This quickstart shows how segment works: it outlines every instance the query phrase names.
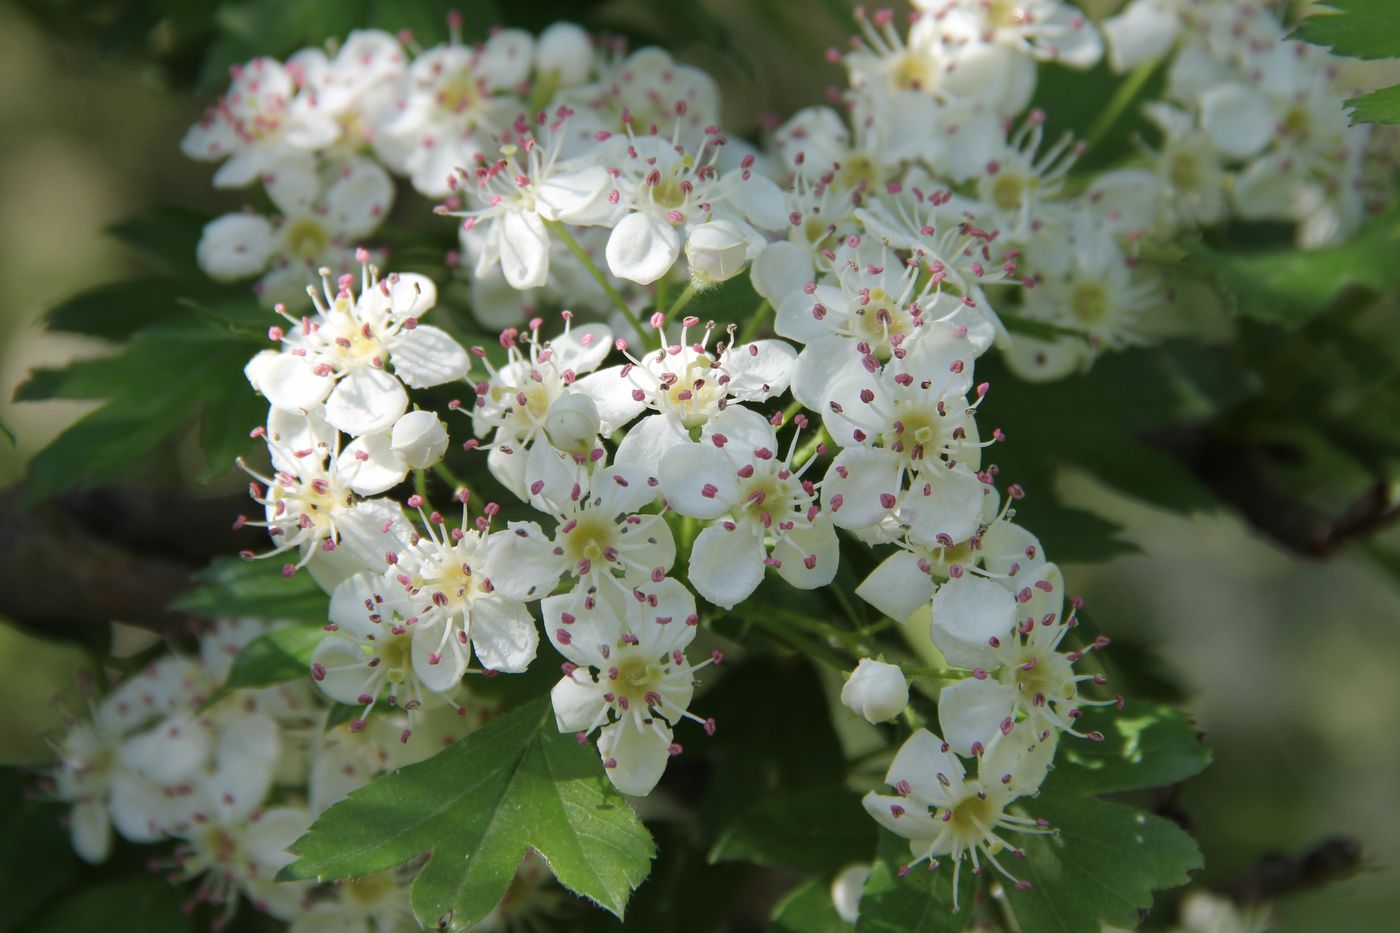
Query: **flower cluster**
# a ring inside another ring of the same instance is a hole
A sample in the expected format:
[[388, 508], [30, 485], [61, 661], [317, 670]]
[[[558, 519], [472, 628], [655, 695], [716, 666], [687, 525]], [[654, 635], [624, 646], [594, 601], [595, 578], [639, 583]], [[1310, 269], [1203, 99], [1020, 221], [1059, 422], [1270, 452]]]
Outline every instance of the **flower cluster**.
[[[214, 278], [251, 278], [279, 317], [245, 375], [268, 404], [265, 467], [244, 463], [261, 527], [286, 575], [306, 570], [329, 595], [328, 625], [308, 664], [313, 686], [219, 695], [232, 653], [258, 625], [220, 626], [199, 660], [169, 659], [117, 689], [65, 740], [55, 793], [74, 802], [75, 845], [90, 859], [105, 854], [109, 820], [128, 839], [181, 838], [177, 871], [207, 877], [200, 896], [232, 904], [236, 889], [284, 920], [382, 893], [388, 918], [403, 905], [398, 877], [325, 893], [267, 883], [314, 813], [383, 769], [427, 755], [470, 723], [469, 674], [519, 674], [538, 661], [540, 625], [563, 673], [550, 692], [558, 730], [595, 743], [609, 781], [629, 796], [650, 794], [683, 743], [718, 726], [692, 709], [700, 671], [723, 660], [702, 624], [731, 611], [742, 617], [759, 587], [817, 590], [835, 581], [844, 546], [876, 549], [879, 562], [854, 593], [899, 626], [927, 625], [945, 661], [936, 734], [916, 728], [887, 770], [892, 793], [865, 796], [868, 814], [910, 842], [910, 864], [991, 867], [1024, 888], [998, 856], [1020, 854], [1006, 834], [1053, 831], [1022, 809], [1043, 782], [1060, 740], [1102, 740], [1078, 722], [1103, 677], [1075, 665], [1107, 641], [1071, 638], [1077, 605], [1037, 538], [1015, 522], [1019, 486], [1002, 489], [985, 451], [1006, 438], [977, 419], [990, 387], [975, 377], [977, 359], [996, 345], [1023, 375], [1053, 378], [1146, 337], [1142, 317], [1161, 303], [1162, 287], [1135, 263], [1143, 243], [1235, 215], [1293, 220], [1310, 245], [1343, 237], [1363, 214], [1369, 155], [1364, 132], [1341, 126], [1322, 54], [1288, 43], [1264, 7], [1202, 0], [1137, 0], [1105, 29], [1115, 68], [1173, 55], [1166, 100], [1149, 108], [1165, 139], [1134, 167], [1070, 178], [1084, 145], [1045, 134], [1046, 114], [1029, 108], [1041, 61], [1087, 69], [1105, 54], [1099, 30], [1061, 0], [920, 0], [906, 30], [888, 12], [864, 13], [844, 63], [850, 87], [775, 128], [762, 152], [722, 132], [714, 80], [652, 47], [628, 53], [563, 23], [536, 37], [511, 29], [427, 49], [383, 32], [355, 32], [337, 48], [249, 62], [184, 143], [189, 155], [218, 162], [217, 187], [262, 184], [281, 216], [226, 215], [206, 227], [198, 257]], [[448, 321], [425, 325], [440, 284], [413, 272], [379, 273], [386, 254], [361, 247], [393, 204], [396, 174], [458, 222], [453, 264], [468, 278], [476, 320], [501, 331], [492, 346], [466, 346]], [[873, 723], [908, 710], [908, 681], [900, 665], [856, 656], [841, 700]], [[764, 307], [716, 321], [682, 313], [697, 294], [746, 272]], [[443, 459], [448, 453], [504, 489], [506, 502], [478, 502]], [[1015, 316], [1063, 335], [1047, 342], [1008, 330]], [[435, 473], [451, 488], [452, 508], [434, 509], [428, 478]], [[351, 710], [344, 724], [322, 734], [326, 699]]]
[[195, 653], [166, 655], [117, 684], [102, 698], [91, 697], [86, 713], [68, 717], [66, 733], [54, 743], [57, 761], [44, 782], [47, 796], [71, 804], [69, 823], [74, 850], [89, 863], [108, 859], [114, 836], [142, 845], [164, 844], [169, 852], [151, 863], [176, 883], [193, 882], [188, 906], [211, 904], [216, 928], [226, 924], [242, 899], [298, 931], [349, 928], [390, 933], [415, 928], [408, 904], [408, 874], [393, 872], [332, 886], [274, 882], [277, 871], [293, 860], [286, 850], [321, 812], [383, 772], [430, 757], [493, 715], [490, 707], [464, 697], [463, 716], [449, 708], [421, 722], [410, 738], [403, 714], [374, 718], [368, 730], [330, 721], [331, 707], [301, 680], [266, 688], [227, 689], [225, 685], [239, 649], [280, 626], [245, 619], [220, 621], [199, 635]]

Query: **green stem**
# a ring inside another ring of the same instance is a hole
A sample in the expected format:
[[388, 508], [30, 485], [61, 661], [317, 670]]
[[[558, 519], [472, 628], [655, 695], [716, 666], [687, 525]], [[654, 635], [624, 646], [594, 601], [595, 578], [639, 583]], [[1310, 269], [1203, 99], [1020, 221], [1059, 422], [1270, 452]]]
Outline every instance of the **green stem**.
[[665, 324], [669, 325], [701, 290], [692, 280], [686, 287], [671, 306], [665, 313]]
[[968, 678], [971, 672], [962, 670], [939, 668], [909, 664], [900, 664], [901, 670], [909, 677], [927, 677], [940, 680], [960, 680]]
[[655, 309], [660, 310], [667, 308], [668, 288], [668, 276], [663, 276], [656, 282], [655, 303]]
[[446, 466], [444, 462], [439, 461], [432, 468], [435, 473], [452, 487], [454, 493], [459, 490], [466, 488], [465, 484]]
[[428, 503], [426, 471], [417, 468], [414, 472], [414, 480], [415, 492], [423, 500], [425, 507]]
[[1159, 65], [1159, 61], [1148, 61], [1138, 66], [1121, 82], [1110, 100], [1084, 138], [1085, 147], [1084, 151], [1088, 151], [1102, 141], [1109, 131], [1133, 102]]
[[799, 653], [813, 658], [839, 671], [848, 671], [851, 665], [839, 653], [820, 642], [806, 637], [775, 616], [770, 607], [757, 606], [740, 612], [741, 617], [786, 643]]
[[758, 331], [761, 325], [773, 308], [772, 304], [765, 299], [753, 313], [745, 324], [740, 334], [739, 343], [749, 343]]
[[635, 329], [639, 341], [646, 336], [641, 322], [622, 296], [571, 233], [565, 224], [559, 221], [546, 221], [546, 226], [555, 233], [592, 276], [613, 303]]

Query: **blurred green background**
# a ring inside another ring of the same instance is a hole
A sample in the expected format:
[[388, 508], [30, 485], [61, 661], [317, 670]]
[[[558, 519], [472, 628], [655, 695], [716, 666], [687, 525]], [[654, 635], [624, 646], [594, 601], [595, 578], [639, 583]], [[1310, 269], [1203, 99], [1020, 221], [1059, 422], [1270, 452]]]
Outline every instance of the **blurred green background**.
[[[1085, 595], [1096, 623], [1111, 635], [1158, 648], [1165, 676], [1180, 683], [1215, 753], [1215, 765], [1185, 788], [1176, 804], [1189, 818], [1207, 856], [1206, 883], [1235, 879], [1269, 850], [1297, 854], [1331, 834], [1353, 835], [1364, 843], [1365, 867], [1351, 879], [1279, 904], [1279, 930], [1396, 930], [1395, 864], [1400, 858], [1400, 590], [1395, 579], [1354, 549], [1321, 563], [1286, 554], [1228, 514], [1174, 515], [1112, 492], [1086, 476], [1065, 473], [1057, 490], [1068, 502], [1121, 524], [1142, 553], [1094, 566], [1067, 568], [1072, 587]], [[33, 367], [103, 351], [94, 343], [42, 333], [38, 321], [46, 307], [81, 288], [130, 274], [128, 255], [101, 233], [104, 227], [154, 202], [233, 206], [239, 200], [211, 192], [209, 167], [183, 159], [177, 142], [204, 102], [165, 85], [160, 71], [129, 58], [105, 56], [89, 43], [56, 40], [21, 11], [0, 4], [0, 275], [7, 299], [0, 306], [0, 414], [19, 434], [16, 448], [0, 443], [0, 477], [7, 485], [20, 478], [25, 460], [87, 408], [79, 402], [10, 403], [14, 388]], [[700, 32], [674, 52], [712, 71], [724, 88], [730, 126], [752, 129], [764, 112], [785, 113], [822, 99], [826, 84], [841, 77], [820, 56], [847, 33], [839, 3], [736, 2], [702, 4], [727, 26], [732, 47], [717, 53]], [[40, 640], [0, 627], [0, 738], [0, 763], [35, 763], [46, 758], [44, 734], [59, 722], [52, 700], [70, 689], [85, 658], [79, 649]], [[592, 11], [591, 20], [666, 30], [653, 20], [669, 5], [608, 3]], [[996, 418], [996, 392], [983, 410]]]

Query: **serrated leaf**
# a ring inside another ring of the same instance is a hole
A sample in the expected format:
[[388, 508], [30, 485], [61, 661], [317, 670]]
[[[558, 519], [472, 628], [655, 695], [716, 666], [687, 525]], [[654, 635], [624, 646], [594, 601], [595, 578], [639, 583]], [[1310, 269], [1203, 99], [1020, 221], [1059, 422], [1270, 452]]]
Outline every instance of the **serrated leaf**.
[[1345, 106], [1350, 109], [1350, 119], [1353, 124], [1368, 123], [1395, 124], [1400, 123], [1400, 85], [1393, 85], [1344, 102]]
[[1056, 790], [1093, 794], [1163, 786], [1181, 781], [1202, 771], [1211, 762], [1211, 751], [1201, 740], [1198, 728], [1186, 713], [1168, 706], [1129, 701], [1121, 711], [1110, 707], [1088, 708], [1075, 724], [1076, 731], [1102, 733], [1106, 740], [1099, 742], [1065, 739], [1057, 750], [1056, 767], [1046, 785]]
[[1140, 922], [1140, 912], [1151, 908], [1154, 891], [1186, 884], [1203, 863], [1195, 842], [1182, 829], [1160, 818], [1133, 809], [1089, 798], [1044, 790], [1040, 796], [1024, 801], [1025, 812], [1047, 820], [1059, 833], [1055, 835], [1018, 835], [1016, 841], [1025, 850], [1026, 858], [1002, 862], [1019, 877], [1031, 883], [1028, 890], [1007, 889], [1007, 900], [1023, 933], [1098, 933], [1104, 924], [1134, 929]]
[[[897, 872], [912, 859], [908, 841], [882, 827], [879, 831], [879, 854], [862, 894], [856, 930], [860, 933], [960, 933], [969, 926], [976, 878], [966, 865], [958, 874], [957, 912], [953, 908], [954, 867], [946, 858], [937, 870], [930, 872], [921, 864], [901, 879]], [[1024, 933], [1034, 933], [1028, 928]]]
[[228, 558], [217, 560], [194, 576], [199, 585], [175, 600], [171, 608], [209, 619], [235, 616], [279, 620], [297, 621], [322, 625], [327, 621], [328, 597], [305, 572], [288, 577], [282, 576], [280, 564], [273, 560], [248, 560]]
[[238, 689], [266, 687], [305, 677], [309, 671], [313, 651], [327, 635], [323, 628], [313, 626], [289, 626], [268, 632], [243, 647], [237, 655], [221, 693]]
[[867, 857], [875, 838], [875, 825], [861, 807], [859, 795], [843, 787], [827, 787], [776, 795], [760, 803], [724, 831], [712, 847], [708, 856], [709, 862], [746, 861], [761, 865], [820, 872], [833, 871], [844, 865]]
[[850, 933], [852, 925], [847, 923], [837, 914], [828, 883], [825, 878], [812, 878], [800, 885], [778, 903], [771, 916], [771, 929], [780, 933]]
[[1367, 59], [1400, 58], [1400, 6], [1392, 0], [1326, 0], [1326, 5], [1337, 12], [1321, 11], [1304, 19], [1290, 37], [1330, 48], [1338, 55]]
[[646, 876], [655, 853], [652, 838], [604, 775], [596, 751], [557, 729], [549, 699], [541, 698], [502, 716], [432, 758], [381, 777], [326, 811], [290, 851], [298, 859], [278, 876], [285, 879], [333, 879], [359, 877], [399, 866], [427, 852], [431, 857], [412, 883], [411, 904], [421, 925], [432, 927], [445, 920], [453, 930], [468, 927], [487, 914], [504, 894], [526, 849], [539, 851], [561, 884], [621, 918], [631, 892]]
[[1376, 218], [1343, 245], [1304, 251], [1292, 248], [1227, 254], [1199, 244], [1190, 250], [1191, 261], [1213, 274], [1216, 282], [1233, 300], [1237, 315], [1294, 329], [1324, 312], [1345, 288], [1363, 288], [1382, 295], [1400, 286], [1400, 269], [1394, 259], [1400, 249], [1400, 216], [1393, 211]]

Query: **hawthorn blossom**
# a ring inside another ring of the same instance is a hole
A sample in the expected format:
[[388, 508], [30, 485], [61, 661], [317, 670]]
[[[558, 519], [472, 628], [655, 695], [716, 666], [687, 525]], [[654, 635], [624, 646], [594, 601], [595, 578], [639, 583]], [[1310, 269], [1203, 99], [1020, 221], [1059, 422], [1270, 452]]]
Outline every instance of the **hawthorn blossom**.
[[714, 720], [702, 720], [688, 711], [694, 687], [694, 673], [711, 661], [692, 666], [683, 653], [695, 636], [698, 619], [693, 598], [681, 583], [669, 578], [631, 590], [605, 577], [597, 585], [544, 599], [541, 604], [546, 632], [557, 650], [568, 659], [563, 677], [550, 692], [560, 732], [578, 732], [580, 739], [599, 728], [598, 749], [610, 781], [623, 793], [637, 796], [648, 795], [660, 778], [670, 757], [682, 751], [671, 730], [684, 718], [699, 722], [712, 735]]
[[701, 430], [699, 442], [684, 441], [669, 449], [660, 461], [659, 478], [668, 505], [681, 514], [712, 522], [693, 541], [687, 577], [698, 593], [722, 608], [732, 608], [752, 594], [770, 566], [789, 584], [802, 589], [815, 589], [834, 580], [839, 558], [838, 543], [832, 522], [816, 503], [816, 485], [802, 477], [813, 461], [795, 464], [797, 434], [791, 439], [786, 456], [779, 456], [780, 446], [772, 424], [760, 415], [740, 406], [730, 406], [711, 417]]
[[428, 278], [415, 274], [391, 274], [382, 280], [366, 261], [362, 268], [360, 295], [356, 298], [350, 275], [342, 275], [333, 290], [329, 274], [323, 274], [324, 302], [312, 292], [317, 314], [298, 320], [284, 313], [291, 330], [273, 327], [269, 336], [283, 344], [283, 351], [262, 351], [244, 369], [252, 385], [276, 407], [295, 412], [321, 411], [330, 425], [355, 437], [388, 429], [407, 409], [408, 399], [404, 386], [426, 388], [464, 377], [470, 364], [466, 353], [447, 332], [418, 321], [436, 302], [436, 287]]
[[923, 728], [916, 731], [899, 750], [884, 779], [896, 792], [893, 796], [870, 792], [861, 800], [867, 812], [882, 826], [908, 839], [913, 860], [898, 872], [902, 876], [920, 862], [928, 862], [930, 870], [939, 868], [943, 857], [953, 860], [953, 911], [958, 911], [957, 893], [960, 870], [965, 859], [979, 875], [987, 863], [1019, 889], [1030, 888], [1030, 882], [1015, 877], [996, 857], [1006, 851], [1019, 858], [1025, 854], [1002, 837], [1009, 832], [1043, 834], [1052, 832], [1044, 821], [1015, 814], [1009, 809], [1018, 799], [1036, 793], [1054, 756], [1056, 740], [1053, 732], [1041, 737], [1022, 725], [994, 738], [978, 758], [977, 774], [968, 776], [960, 759], [943, 740]]

